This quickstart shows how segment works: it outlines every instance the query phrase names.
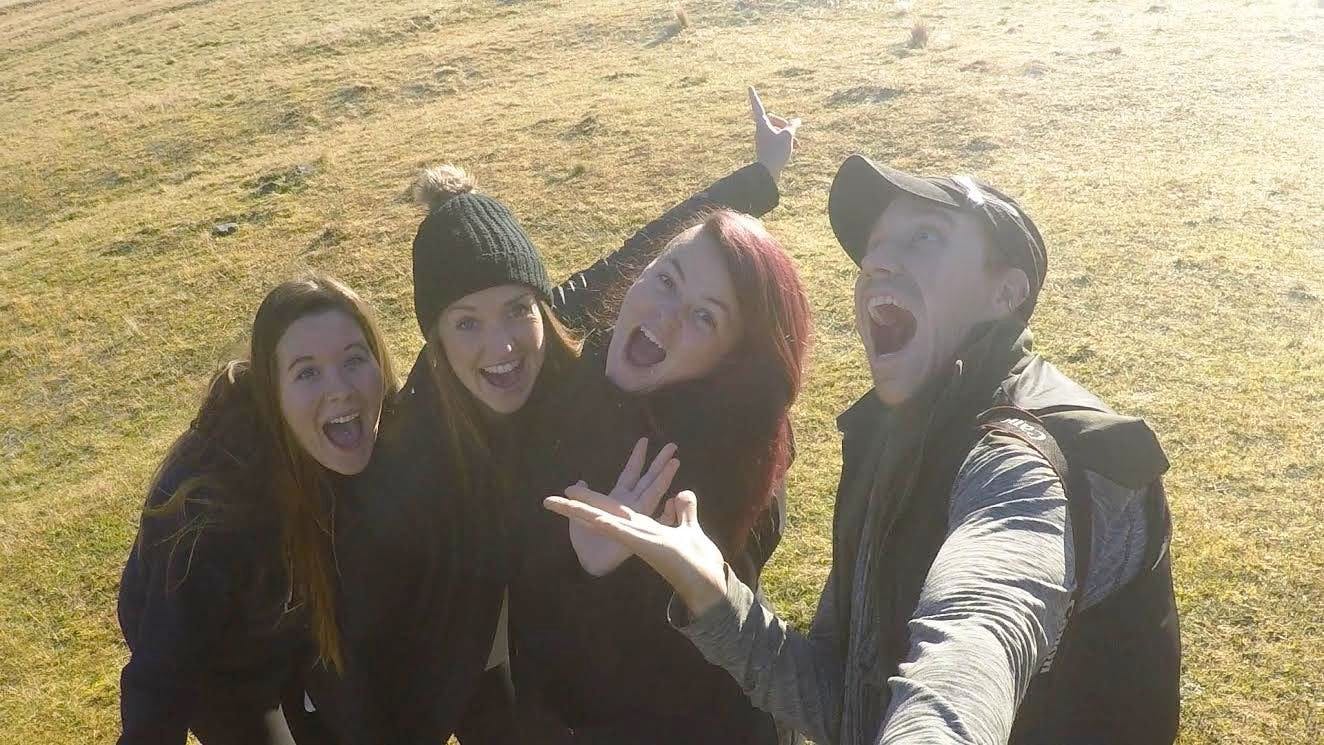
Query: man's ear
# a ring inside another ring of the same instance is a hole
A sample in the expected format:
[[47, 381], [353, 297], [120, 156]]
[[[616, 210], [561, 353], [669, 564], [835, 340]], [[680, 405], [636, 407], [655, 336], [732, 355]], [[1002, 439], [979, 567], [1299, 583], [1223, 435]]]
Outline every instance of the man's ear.
[[994, 297], [994, 309], [995, 317], [1002, 318], [1010, 315], [1024, 303], [1029, 295], [1030, 291], [1028, 278], [1024, 271], [1018, 268], [1012, 267], [1006, 269], [1002, 272]]

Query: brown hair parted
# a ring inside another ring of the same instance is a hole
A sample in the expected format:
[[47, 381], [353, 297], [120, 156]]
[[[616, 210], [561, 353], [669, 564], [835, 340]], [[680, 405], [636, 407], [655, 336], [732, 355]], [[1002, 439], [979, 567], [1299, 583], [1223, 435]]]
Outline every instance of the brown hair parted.
[[[188, 518], [174, 535], [171, 551], [178, 551], [188, 537], [194, 546], [202, 529], [237, 523], [242, 517], [274, 511], [279, 541], [276, 570], [287, 578], [291, 606], [304, 605], [321, 658], [338, 670], [343, 667], [334, 603], [334, 564], [331, 545], [334, 532], [334, 498], [330, 473], [298, 444], [281, 411], [275, 348], [289, 326], [305, 316], [338, 310], [357, 322], [386, 382], [386, 404], [394, 398], [398, 383], [388, 349], [366, 303], [351, 289], [331, 276], [309, 273], [274, 287], [263, 300], [254, 317], [248, 359], [228, 362], [212, 379], [203, 402], [189, 429], [173, 444], [153, 480], [152, 494], [157, 494], [166, 473], [181, 469], [190, 474], [159, 507], [147, 506], [144, 517], [181, 514]], [[171, 579], [176, 583], [184, 581], [186, 575]], [[190, 516], [188, 507], [200, 508]]]
[[[439, 418], [444, 423], [449, 460], [461, 489], [469, 493], [483, 485], [481, 476], [485, 474], [496, 479], [495, 485], [501, 488], [509, 487], [505, 477], [508, 469], [499, 462], [503, 454], [498, 451], [499, 443], [493, 437], [492, 429], [486, 422], [490, 414], [484, 412], [482, 406], [457, 378], [446, 357], [435, 318], [425, 337], [433, 382], [438, 393]], [[582, 341], [560, 321], [547, 301], [539, 299], [537, 303], [545, 327], [546, 356], [532, 395], [525, 407], [537, 405], [552, 384], [567, 374], [581, 353]]]

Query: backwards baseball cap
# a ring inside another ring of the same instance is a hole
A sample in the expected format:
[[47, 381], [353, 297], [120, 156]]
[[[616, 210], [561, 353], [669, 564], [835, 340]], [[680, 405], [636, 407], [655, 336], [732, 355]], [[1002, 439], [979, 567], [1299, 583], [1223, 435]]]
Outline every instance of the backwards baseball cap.
[[880, 166], [861, 154], [849, 156], [842, 164], [834, 178], [829, 197], [829, 218], [838, 241], [855, 263], [860, 264], [867, 250], [869, 237], [879, 217], [895, 197], [904, 194], [951, 209], [975, 215], [986, 225], [995, 250], [999, 251], [1011, 266], [1021, 269], [1029, 279], [1030, 293], [1018, 310], [1026, 320], [1031, 316], [1047, 272], [1047, 254], [1043, 239], [1030, 217], [1013, 198], [986, 183], [964, 175], [945, 177], [923, 177]]

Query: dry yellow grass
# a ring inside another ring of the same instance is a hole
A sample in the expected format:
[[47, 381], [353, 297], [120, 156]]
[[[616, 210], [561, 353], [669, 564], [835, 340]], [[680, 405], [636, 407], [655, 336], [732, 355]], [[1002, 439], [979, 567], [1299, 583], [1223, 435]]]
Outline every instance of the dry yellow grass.
[[[804, 118], [799, 159], [785, 175], [783, 207], [770, 218], [812, 286], [819, 334], [807, 393], [796, 412], [802, 452], [792, 478], [792, 523], [766, 584], [790, 617], [806, 623], [829, 560], [830, 509], [839, 449], [831, 420], [868, 386], [845, 301], [853, 267], [835, 246], [825, 217], [825, 191], [837, 162], [856, 149], [919, 171], [973, 170], [1024, 198], [1048, 237], [1053, 267], [1036, 322], [1043, 350], [1121, 409], [1148, 417], [1171, 453], [1175, 567], [1186, 648], [1183, 743], [1302, 743], [1324, 741], [1324, 544], [1316, 536], [1324, 513], [1324, 145], [1324, 12], [1315, 1], [1219, 2], [888, 3], [847, 0], [689, 0], [682, 25], [671, 3], [516, 0], [345, 2], [0, 0], [0, 528], [0, 743], [108, 742], [117, 730], [117, 672], [125, 657], [113, 616], [116, 586], [146, 480], [164, 445], [185, 425], [207, 372], [236, 347], [264, 289], [305, 265], [340, 274], [376, 303], [402, 359], [418, 347], [410, 306], [408, 246], [417, 217], [400, 195], [419, 161], [447, 159], [469, 166], [488, 190], [511, 202], [560, 274], [588, 262], [668, 204], [750, 156], [743, 85], [758, 84], [770, 109]], [[914, 11], [940, 31], [926, 49], [907, 48]], [[237, 222], [235, 235], [212, 237], [213, 224]]]

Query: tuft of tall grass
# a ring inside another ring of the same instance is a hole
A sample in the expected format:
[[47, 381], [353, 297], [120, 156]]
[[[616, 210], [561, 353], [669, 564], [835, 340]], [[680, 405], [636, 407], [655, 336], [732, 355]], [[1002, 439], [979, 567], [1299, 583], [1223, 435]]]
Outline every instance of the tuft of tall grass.
[[909, 48], [916, 49], [924, 48], [928, 46], [930, 35], [930, 27], [925, 19], [920, 18], [915, 20], [911, 28], [908, 44]]
[[691, 20], [685, 7], [682, 2], [678, 2], [673, 6], [673, 10], [677, 25], [679, 29], [688, 29], [691, 25]]

